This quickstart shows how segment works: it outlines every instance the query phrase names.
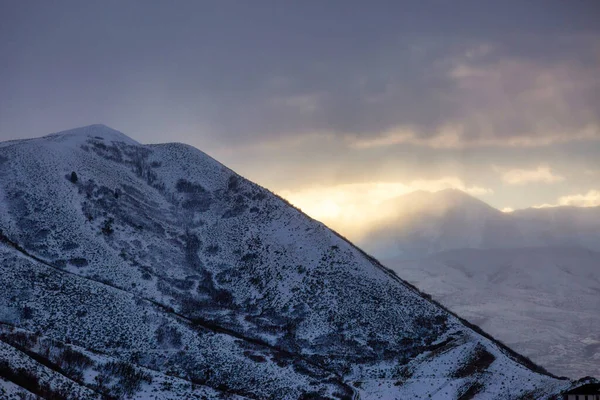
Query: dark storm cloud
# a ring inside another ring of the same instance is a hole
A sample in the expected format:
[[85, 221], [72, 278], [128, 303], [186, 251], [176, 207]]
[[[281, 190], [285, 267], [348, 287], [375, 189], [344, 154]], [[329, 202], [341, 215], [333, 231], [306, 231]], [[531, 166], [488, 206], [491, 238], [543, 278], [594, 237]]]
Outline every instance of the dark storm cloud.
[[368, 141], [400, 126], [412, 130], [415, 143], [437, 137], [444, 126], [461, 124], [460, 141], [497, 140], [579, 132], [587, 126], [597, 127], [600, 113], [598, 2], [491, 2], [307, 1], [182, 1], [34, 2], [22, 1], [1, 3], [0, 52], [4, 57], [0, 67], [0, 135], [5, 138], [21, 135], [30, 136], [92, 122], [104, 122], [146, 141], [160, 141], [165, 131], [182, 137], [168, 139], [186, 141], [197, 131], [222, 144], [243, 143], [321, 132]]

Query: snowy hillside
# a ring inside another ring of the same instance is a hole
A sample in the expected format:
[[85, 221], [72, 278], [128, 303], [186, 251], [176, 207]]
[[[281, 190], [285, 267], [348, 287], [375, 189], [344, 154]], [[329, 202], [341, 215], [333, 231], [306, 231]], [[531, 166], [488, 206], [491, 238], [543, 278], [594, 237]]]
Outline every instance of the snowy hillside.
[[525, 399], [554, 397], [575, 384], [567, 379], [557, 379], [480, 331], [476, 331], [320, 223], [314, 221], [268, 191], [248, 181], [196, 149], [183, 144], [141, 145], [120, 133], [100, 124], [30, 140], [8, 142], [0, 145], [0, 345], [0, 395], [9, 398], [26, 391], [48, 398], [234, 398], [269, 399], [330, 398], [348, 399], [469, 398]]
[[518, 210], [511, 213], [504, 213], [459, 190], [449, 189], [432, 193], [418, 191], [390, 200], [386, 207], [397, 210], [397, 217], [391, 219], [384, 224], [372, 229], [358, 244], [370, 253], [380, 258], [389, 258], [409, 260], [423, 257], [447, 250], [469, 248], [475, 249], [536, 247], [541, 246], [574, 246], [600, 251], [600, 207], [583, 208], [571, 207], [562, 207]]
[[530, 357], [554, 373], [575, 377], [587, 375], [600, 376], [600, 289], [600, 253], [580, 248], [525, 248], [527, 249], [455, 250], [441, 253], [420, 261], [383, 260], [385, 264], [393, 268], [397, 273], [461, 315], [480, 326], [516, 350]]

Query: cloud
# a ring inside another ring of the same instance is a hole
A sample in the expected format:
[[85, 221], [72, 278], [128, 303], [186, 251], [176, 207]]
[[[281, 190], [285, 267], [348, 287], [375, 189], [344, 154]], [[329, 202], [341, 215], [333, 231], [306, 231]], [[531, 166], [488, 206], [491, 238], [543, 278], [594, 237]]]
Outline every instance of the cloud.
[[350, 147], [359, 149], [364, 148], [370, 148], [388, 146], [406, 143], [421, 146], [426, 146], [434, 148], [458, 148], [464, 146], [461, 141], [462, 131], [462, 126], [446, 126], [440, 127], [436, 134], [430, 137], [420, 137], [418, 133], [410, 128], [405, 128], [399, 127], [391, 130], [377, 137], [372, 138], [350, 137], [346, 137], [346, 142]]
[[345, 138], [346, 143], [352, 148], [372, 148], [403, 144], [407, 144], [430, 147], [436, 149], [465, 149], [483, 147], [538, 147], [575, 141], [596, 140], [600, 139], [600, 127], [593, 125], [586, 126], [579, 131], [571, 131], [567, 133], [553, 133], [547, 132], [543, 135], [517, 136], [509, 138], [495, 137], [486, 137], [468, 138], [466, 132], [469, 128], [467, 124], [458, 123], [454, 124], [447, 124], [438, 128], [432, 136], [422, 137], [419, 132], [407, 127], [399, 127], [372, 138], [364, 138], [353, 136]]
[[558, 204], [566, 206], [591, 207], [600, 206], [600, 191], [596, 190], [591, 190], [584, 194], [577, 194], [573, 195], [563, 196], [558, 199]]
[[314, 218], [321, 221], [351, 237], [366, 231], [367, 227], [371, 226], [395, 214], [397, 210], [381, 207], [388, 200], [418, 190], [434, 192], [445, 189], [458, 189], [475, 196], [487, 195], [493, 193], [491, 189], [475, 186], [468, 186], [460, 179], [456, 177], [444, 177], [430, 180], [421, 179], [404, 182], [370, 182], [311, 187], [289, 190], [281, 190], [279, 194]]
[[447, 2], [432, 8], [421, 2], [393, 2], [376, 5], [357, 2], [291, 2], [275, 7], [267, 1], [256, 4], [223, 1], [207, 7], [197, 2], [184, 2], [177, 8], [162, 2], [149, 3], [134, 1], [125, 6], [115, 1], [100, 5], [79, 4], [33, 5], [27, 2], [13, 2], [0, 16], [0, 36], [12, 39], [0, 42], [0, 52], [8, 62], [0, 72], [0, 135], [32, 135], [97, 120], [130, 132], [141, 132], [152, 141], [161, 141], [174, 125], [178, 133], [232, 147], [279, 141], [320, 132], [334, 135], [353, 149], [409, 144], [428, 147], [456, 149], [491, 146], [543, 146], [555, 143], [600, 138], [600, 73], [597, 68], [600, 51], [600, 32], [595, 18], [597, 7], [588, 2], [543, 4], [506, 1], [500, 6], [487, 2]]
[[514, 211], [514, 209], [510, 207], [505, 207], [500, 210], [505, 213], [510, 213]]
[[[349, 136], [350, 146], [360, 148], [386, 146], [406, 143], [437, 148], [510, 147], [535, 147], [575, 141], [600, 140], [600, 107], [597, 94], [600, 89], [600, 74], [595, 66], [577, 57], [600, 59], [600, 38], [572, 38], [559, 40], [559, 48], [567, 43], [579, 48], [579, 54], [555, 54], [556, 58], [539, 56], [535, 51], [529, 56], [521, 54], [524, 46], [503, 43], [491, 44], [476, 44], [460, 53], [457, 49], [444, 55], [437, 61], [440, 67], [427, 72], [436, 76], [437, 87], [432, 86], [432, 81], [421, 82], [424, 92], [414, 100], [419, 106], [431, 111], [430, 119], [426, 121], [421, 120], [418, 113], [411, 116], [399, 111], [397, 120], [389, 119], [389, 126], [378, 131], [376, 127], [369, 133], [362, 132]], [[548, 43], [539, 39], [526, 39], [527, 44], [537, 43], [551, 55], [553, 50], [548, 48]], [[392, 104], [401, 100], [390, 92], [385, 100]]]
[[544, 204], [533, 205], [532, 208], [548, 208], [561, 206], [559, 204], [555, 204], [543, 203]]
[[[520, 44], [504, 38], [484, 42], [474, 39], [457, 42], [453, 39], [417, 39], [410, 43], [402, 41], [396, 42], [394, 51], [363, 55], [374, 60], [368, 66], [356, 61], [339, 65], [339, 61], [325, 58], [319, 66], [307, 65], [307, 70], [291, 74], [278, 82], [227, 100], [220, 108], [228, 114], [227, 120], [213, 120], [211, 125], [222, 131], [223, 137], [244, 131], [265, 141], [279, 141], [288, 136], [298, 136], [322, 132], [339, 137], [349, 148], [362, 149], [406, 144], [441, 149], [457, 149], [483, 147], [537, 147], [576, 141], [600, 141], [600, 76], [596, 63], [589, 63], [588, 59], [600, 60], [600, 36], [550, 36], [546, 37], [527, 37]], [[217, 94], [213, 101], [221, 101]]]
[[[523, 185], [531, 183], [554, 183], [564, 181], [564, 177], [560, 175], [554, 174], [549, 166], [540, 165], [535, 169], [513, 169], [503, 172], [501, 177], [504, 182], [511, 185]], [[497, 171], [501, 169], [494, 167]]]
[[545, 208], [563, 206], [588, 207], [593, 207], [600, 206], [600, 190], [590, 190], [584, 194], [575, 194], [563, 196], [559, 197], [556, 203], [554, 204], [545, 203], [543, 204], [532, 206], [535, 208]]

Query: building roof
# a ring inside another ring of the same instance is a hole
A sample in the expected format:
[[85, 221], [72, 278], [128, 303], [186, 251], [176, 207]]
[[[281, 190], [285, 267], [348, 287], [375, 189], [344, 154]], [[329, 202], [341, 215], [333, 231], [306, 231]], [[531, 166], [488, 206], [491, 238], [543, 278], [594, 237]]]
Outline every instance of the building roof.
[[589, 383], [591, 384], [586, 384], [570, 390], [564, 394], [600, 394], [600, 383]]

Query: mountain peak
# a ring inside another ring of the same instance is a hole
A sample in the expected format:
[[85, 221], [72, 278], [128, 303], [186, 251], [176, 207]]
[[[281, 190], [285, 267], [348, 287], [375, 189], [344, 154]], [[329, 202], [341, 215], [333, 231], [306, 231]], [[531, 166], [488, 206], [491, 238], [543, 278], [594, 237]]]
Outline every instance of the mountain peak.
[[50, 134], [44, 137], [55, 140], [58, 139], [64, 140], [68, 138], [74, 139], [77, 138], [82, 138], [86, 139], [91, 138], [101, 140], [105, 140], [109, 142], [124, 142], [131, 145], [140, 145], [140, 143], [121, 132], [103, 124], [93, 124], [91, 125], [85, 126], [58, 132]]
[[479, 209], [485, 209], [491, 212], [501, 213], [483, 201], [461, 190], [450, 188], [432, 192], [430, 191], [418, 190], [395, 198], [389, 201], [396, 203], [396, 207], [400, 207], [409, 210], [426, 210], [444, 212], [450, 210], [462, 208]]
[[436, 198], [448, 198], [452, 197], [461, 198], [472, 198], [474, 197], [465, 192], [461, 190], [453, 188], [448, 188], [440, 190], [435, 191], [423, 190], [416, 190], [406, 194], [400, 197], [407, 197]]

